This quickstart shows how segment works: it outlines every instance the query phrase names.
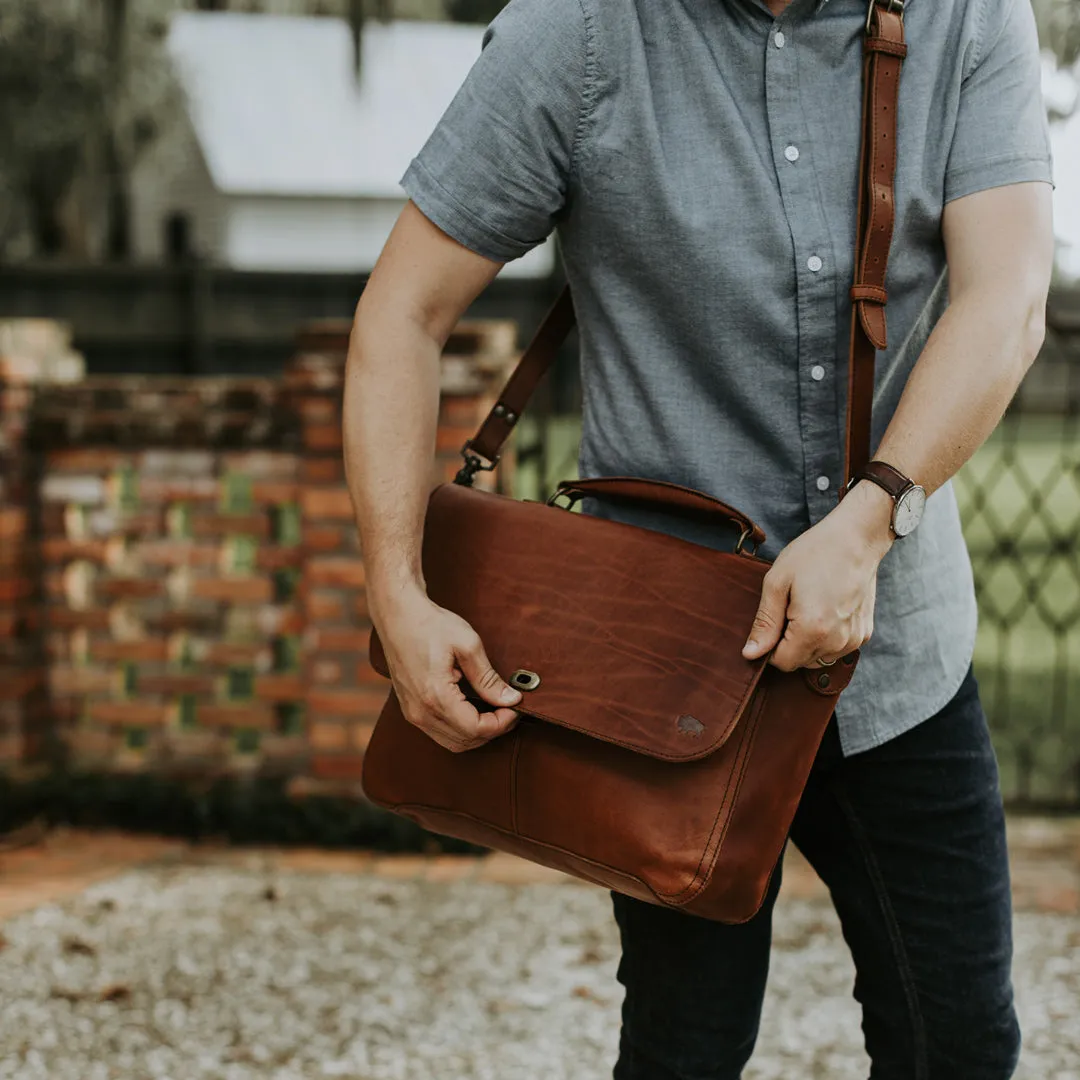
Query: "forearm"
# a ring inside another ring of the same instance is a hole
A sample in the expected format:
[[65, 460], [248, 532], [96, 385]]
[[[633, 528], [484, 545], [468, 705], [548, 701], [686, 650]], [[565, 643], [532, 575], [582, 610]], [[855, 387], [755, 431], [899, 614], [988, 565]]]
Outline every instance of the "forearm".
[[983, 443], [996, 426], [1042, 344], [1045, 295], [1015, 287], [1011, 290], [971, 292], [950, 305], [936, 326], [914, 368], [876, 455], [920, 483], [929, 494], [947, 482]]
[[380, 309], [361, 300], [352, 332], [345, 383], [343, 426], [346, 476], [359, 527], [366, 572], [369, 601], [375, 615], [404, 594], [423, 589], [420, 549], [432, 467], [438, 413], [440, 344], [423, 325], [399, 311]]
[[[897, 410], [875, 457], [893, 465], [931, 492], [946, 482], [993, 430], [1041, 343], [1041, 302], [1026, 303], [988, 291], [953, 304], [938, 323], [910, 377]], [[776, 647], [773, 662], [788, 671], [818, 658], [839, 656], [862, 645], [871, 634], [877, 567], [894, 540], [890, 529], [893, 501], [876, 483], [860, 483], [824, 520], [794, 541], [780, 555], [766, 579], [762, 602], [744, 655], [753, 660]]]
[[[951, 303], [933, 331], [906, 384], [902, 397], [874, 457], [890, 464], [932, 493], [950, 479], [992, 432], [1042, 344], [1046, 301], [1054, 255], [1050, 186], [1041, 182], [1024, 182], [977, 192], [947, 203], [942, 215], [942, 233], [947, 257]], [[859, 483], [840, 508], [877, 541], [888, 536], [892, 501], [875, 483]]]
[[495, 276], [501, 266], [466, 249], [435, 227], [411, 202], [406, 205], [391, 234], [357, 306], [346, 371], [343, 418], [345, 471], [359, 529], [366, 571], [369, 606], [377, 626], [383, 613], [403, 610], [403, 605], [424, 595], [421, 555], [423, 529], [433, 466], [440, 391], [440, 357], [447, 337], [472, 302]]
[[[1011, 291], [989, 289], [970, 292], [951, 304], [938, 322], [908, 380], [893, 417], [874, 456], [896, 468], [931, 493], [946, 483], [984, 442], [996, 426], [1042, 344], [1045, 292], [1014, 287]], [[860, 483], [837, 508], [881, 555], [891, 546], [892, 501], [876, 484]]]

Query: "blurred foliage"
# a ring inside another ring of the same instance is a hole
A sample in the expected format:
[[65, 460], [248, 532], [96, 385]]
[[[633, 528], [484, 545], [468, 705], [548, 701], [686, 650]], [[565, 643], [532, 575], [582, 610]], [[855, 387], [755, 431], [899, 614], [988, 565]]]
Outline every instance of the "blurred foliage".
[[447, 0], [446, 7], [449, 18], [454, 21], [481, 24], [488, 24], [506, 5], [507, 0]]
[[39, 0], [4, 0], [0, 7], [0, 259], [20, 235], [33, 255], [92, 254], [95, 211], [107, 205], [111, 179], [129, 170], [137, 155], [154, 140], [176, 110], [181, 97], [164, 52], [164, 23], [147, 20], [127, 20], [124, 0], [98, 0], [90, 4], [41, 4]]
[[[1040, 40], [1043, 46], [1054, 50], [1062, 64], [1070, 65], [1080, 58], [1080, 0], [1032, 0], [1039, 29]], [[445, 0], [447, 14], [450, 19], [461, 22], [488, 23], [506, 6], [507, 0]]]
[[1060, 64], [1070, 66], [1080, 60], [1080, 0], [1032, 0], [1042, 46], [1051, 49], [1056, 55]]
[[270, 777], [202, 779], [148, 775], [70, 773], [61, 771], [18, 781], [0, 774], [0, 837], [33, 821], [49, 826], [120, 829], [181, 837], [192, 841], [225, 840], [240, 844], [276, 844], [347, 848], [366, 848], [390, 852], [432, 852], [475, 853], [483, 850], [461, 841], [429, 833], [410, 821], [377, 808], [362, 799], [311, 795], [301, 798], [290, 796], [286, 781]]

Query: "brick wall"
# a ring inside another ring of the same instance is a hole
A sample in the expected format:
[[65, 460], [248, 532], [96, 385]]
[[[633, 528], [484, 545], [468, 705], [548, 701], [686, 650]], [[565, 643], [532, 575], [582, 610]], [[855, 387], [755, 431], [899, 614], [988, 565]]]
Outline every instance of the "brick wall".
[[42, 652], [40, 594], [40, 552], [33, 540], [34, 489], [36, 481], [36, 462], [26, 443], [37, 388], [78, 380], [83, 376], [82, 359], [70, 349], [70, 335], [65, 327], [45, 320], [13, 320], [0, 322], [0, 770], [39, 761], [48, 753], [49, 714], [46, 690], [46, 664]]
[[[368, 622], [362, 563], [341, 461], [341, 399], [348, 326], [326, 322], [301, 334], [296, 357], [281, 380], [113, 377], [39, 386], [35, 395], [4, 399], [3, 420], [32, 480], [5, 488], [0, 510], [0, 660], [19, 673], [17, 698], [35, 681], [60, 757], [72, 770], [102, 773], [136, 773], [200, 779], [240, 775], [287, 778], [292, 794], [356, 792], [363, 751], [388, 688], [367, 663]], [[514, 351], [514, 323], [463, 324], [452, 338], [445, 357], [436, 480], [454, 475], [460, 444], [473, 432], [505, 376]], [[40, 627], [44, 660], [35, 671], [19, 663], [34, 626]], [[27, 730], [27, 708], [6, 706], [0, 696], [0, 721]], [[8, 763], [26, 755], [26, 746], [0, 739]]]
[[98, 379], [41, 395], [33, 429], [44, 460], [39, 490], [46, 632], [52, 708], [69, 763], [83, 769], [148, 770], [210, 775], [239, 771], [291, 771], [303, 766], [301, 646], [303, 624], [297, 593], [302, 567], [299, 528], [298, 430], [274, 382], [259, 380], [155, 380], [139, 378]]

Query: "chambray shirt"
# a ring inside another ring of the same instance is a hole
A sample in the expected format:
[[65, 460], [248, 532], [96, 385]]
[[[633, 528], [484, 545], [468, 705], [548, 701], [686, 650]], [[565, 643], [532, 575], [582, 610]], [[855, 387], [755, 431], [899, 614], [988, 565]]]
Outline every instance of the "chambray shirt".
[[[497, 262], [519, 258], [557, 229], [579, 319], [584, 408], [581, 475], [632, 475], [673, 481], [714, 494], [752, 516], [769, 535], [762, 553], [770, 557], [835, 507], [842, 471], [866, 0], [797, 0], [777, 19], [757, 0], [513, 0], [486, 33], [484, 49], [457, 97], [401, 181], [428, 219], [465, 246]], [[873, 425], [875, 447], [949, 295], [940, 219], [945, 202], [994, 186], [1050, 179], [1049, 145], [1040, 89], [1038, 48], [1029, 0], [907, 0], [908, 54], [901, 76], [895, 230], [888, 276], [888, 349], [878, 354]], [[952, 488], [948, 484], [929, 499], [921, 527], [894, 545], [880, 567], [874, 634], [837, 712], [843, 747], [850, 754], [875, 746], [931, 717], [955, 695], [972, 658], [977, 619], [971, 572]], [[632, 509], [598, 511], [718, 547], [730, 546], [733, 537]]]

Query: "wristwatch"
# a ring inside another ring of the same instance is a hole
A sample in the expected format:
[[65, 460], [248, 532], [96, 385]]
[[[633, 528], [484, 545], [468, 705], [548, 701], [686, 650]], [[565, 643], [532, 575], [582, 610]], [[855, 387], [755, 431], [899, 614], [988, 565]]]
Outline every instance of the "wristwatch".
[[914, 482], [892, 466], [880, 461], [871, 461], [863, 469], [853, 476], [848, 486], [848, 491], [862, 480], [873, 482], [889, 494], [894, 503], [890, 526], [894, 537], [901, 538], [913, 532], [922, 519], [926, 502], [926, 493], [924, 488]]

